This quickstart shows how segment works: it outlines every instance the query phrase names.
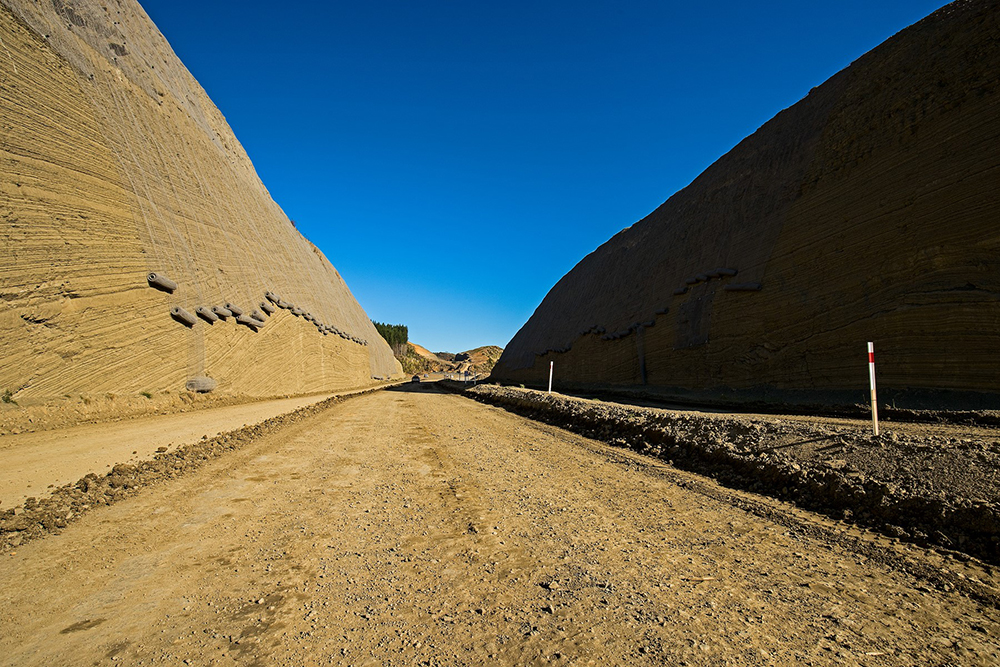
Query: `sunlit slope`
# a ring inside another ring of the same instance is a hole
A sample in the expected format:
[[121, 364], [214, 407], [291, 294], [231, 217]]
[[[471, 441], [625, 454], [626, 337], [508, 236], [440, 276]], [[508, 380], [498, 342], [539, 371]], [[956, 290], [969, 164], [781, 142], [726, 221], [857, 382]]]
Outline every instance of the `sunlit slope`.
[[[401, 369], [334, 267], [320, 251], [299, 234], [268, 193], [225, 120], [136, 2], [0, 0], [0, 331], [0, 390], [11, 390], [15, 399], [36, 400], [78, 393], [182, 390], [191, 378], [209, 377], [218, 382], [216, 392], [261, 395], [330, 390], [369, 382], [371, 377], [398, 374]], [[313, 316], [315, 323], [279, 307], [258, 332], [231, 319], [212, 324], [200, 318], [191, 328], [170, 317], [172, 307], [194, 314], [197, 308], [234, 304], [248, 313], [260, 309], [268, 290]], [[151, 288], [146, 277], [153, 271], [177, 283], [172, 293]], [[325, 336], [316, 323], [329, 326]]]
[[425, 348], [415, 343], [410, 342], [409, 345], [411, 345], [415, 353], [419, 356], [430, 361], [437, 363], [442, 363], [442, 360]]
[[493, 376], [516, 382], [546, 382], [551, 360], [561, 386], [630, 386], [739, 400], [763, 398], [829, 402], [861, 402], [867, 398], [866, 341], [875, 341], [883, 394], [916, 404], [990, 405], [1000, 389], [1000, 134], [1000, 6], [993, 0], [956, 2], [886, 41], [760, 128], [656, 210], [594, 251], [558, 282], [506, 348]]

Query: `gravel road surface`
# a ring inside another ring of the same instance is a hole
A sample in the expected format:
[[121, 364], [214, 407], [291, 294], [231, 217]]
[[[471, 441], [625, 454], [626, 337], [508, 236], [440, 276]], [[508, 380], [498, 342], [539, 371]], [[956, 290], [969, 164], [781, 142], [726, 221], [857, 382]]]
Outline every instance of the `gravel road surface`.
[[196, 442], [204, 436], [212, 437], [222, 432], [263, 421], [327, 399], [331, 393], [310, 396], [280, 399], [166, 415], [142, 416], [124, 422], [82, 425], [54, 430], [0, 436], [0, 509], [20, 505], [28, 497], [43, 498], [51, 488], [74, 482], [90, 473], [104, 474], [114, 464], [151, 459], [157, 452]]
[[[989, 594], [1000, 589], [1000, 577], [990, 567], [870, 534], [770, 499], [724, 488], [652, 458], [612, 447], [423, 385], [406, 386], [350, 399], [256, 440], [179, 478], [160, 482], [114, 505], [93, 509], [64, 530], [0, 555], [0, 663], [9, 665], [156, 664], [231, 665], [478, 665], [482, 664], [675, 665], [993, 665], [1000, 662], [1000, 613]], [[974, 581], [984, 595], [971, 599], [945, 583], [956, 576]]]

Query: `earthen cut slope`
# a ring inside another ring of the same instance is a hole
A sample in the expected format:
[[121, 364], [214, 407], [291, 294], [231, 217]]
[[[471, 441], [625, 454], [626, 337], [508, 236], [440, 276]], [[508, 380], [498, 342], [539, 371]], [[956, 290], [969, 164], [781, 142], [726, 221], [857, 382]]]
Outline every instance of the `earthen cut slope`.
[[[217, 392], [257, 396], [332, 390], [371, 382], [372, 377], [400, 374], [401, 368], [334, 267], [294, 227], [268, 193], [226, 121], [135, 0], [0, 0], [0, 332], [0, 388], [22, 403], [78, 394], [128, 393], [215, 387]], [[244, 312], [214, 322], [211, 310], [228, 304]], [[150, 286], [151, 272], [177, 285], [173, 291]]]
[[853, 403], [867, 400], [867, 341], [875, 342], [882, 398], [916, 406], [996, 406], [1000, 387], [1000, 54], [1000, 4], [995, 0], [963, 0], [949, 5], [886, 41], [760, 128], [647, 217], [624, 230], [588, 256], [557, 283], [506, 348], [493, 377], [516, 382], [545, 382], [553, 360], [557, 386], [633, 388], [718, 399]]

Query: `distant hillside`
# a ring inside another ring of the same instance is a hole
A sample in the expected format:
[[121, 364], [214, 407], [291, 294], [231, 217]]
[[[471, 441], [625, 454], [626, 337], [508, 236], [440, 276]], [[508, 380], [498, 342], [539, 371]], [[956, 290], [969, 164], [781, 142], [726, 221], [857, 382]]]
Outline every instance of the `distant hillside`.
[[468, 370], [475, 373], [490, 373], [502, 354], [503, 348], [496, 346], [483, 346], [466, 352], [460, 353], [455, 356], [455, 363], [459, 365], [461, 371]]
[[441, 352], [433, 353], [421, 346], [411, 342], [409, 345], [413, 356], [419, 359], [424, 367], [419, 370], [426, 371], [455, 372], [463, 372], [468, 371], [474, 374], [486, 374], [490, 373], [503, 352], [503, 348], [494, 345], [480, 347], [460, 353]]
[[438, 356], [421, 346], [411, 342], [410, 345], [415, 353], [419, 356], [433, 362], [442, 362], [442, 359]]

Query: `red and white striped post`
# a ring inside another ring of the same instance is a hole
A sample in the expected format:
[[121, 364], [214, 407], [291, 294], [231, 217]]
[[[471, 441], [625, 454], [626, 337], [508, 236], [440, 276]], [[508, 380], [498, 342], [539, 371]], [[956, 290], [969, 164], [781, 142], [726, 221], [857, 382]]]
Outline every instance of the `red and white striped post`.
[[870, 378], [871, 404], [872, 408], [872, 416], [874, 435], [879, 436], [878, 415], [876, 393], [874, 351], [873, 342], [868, 342], [868, 355]]
[[548, 389], [548, 393], [551, 394], [552, 390], [553, 373], [554, 367], [554, 361], [550, 361], [550, 369]]

